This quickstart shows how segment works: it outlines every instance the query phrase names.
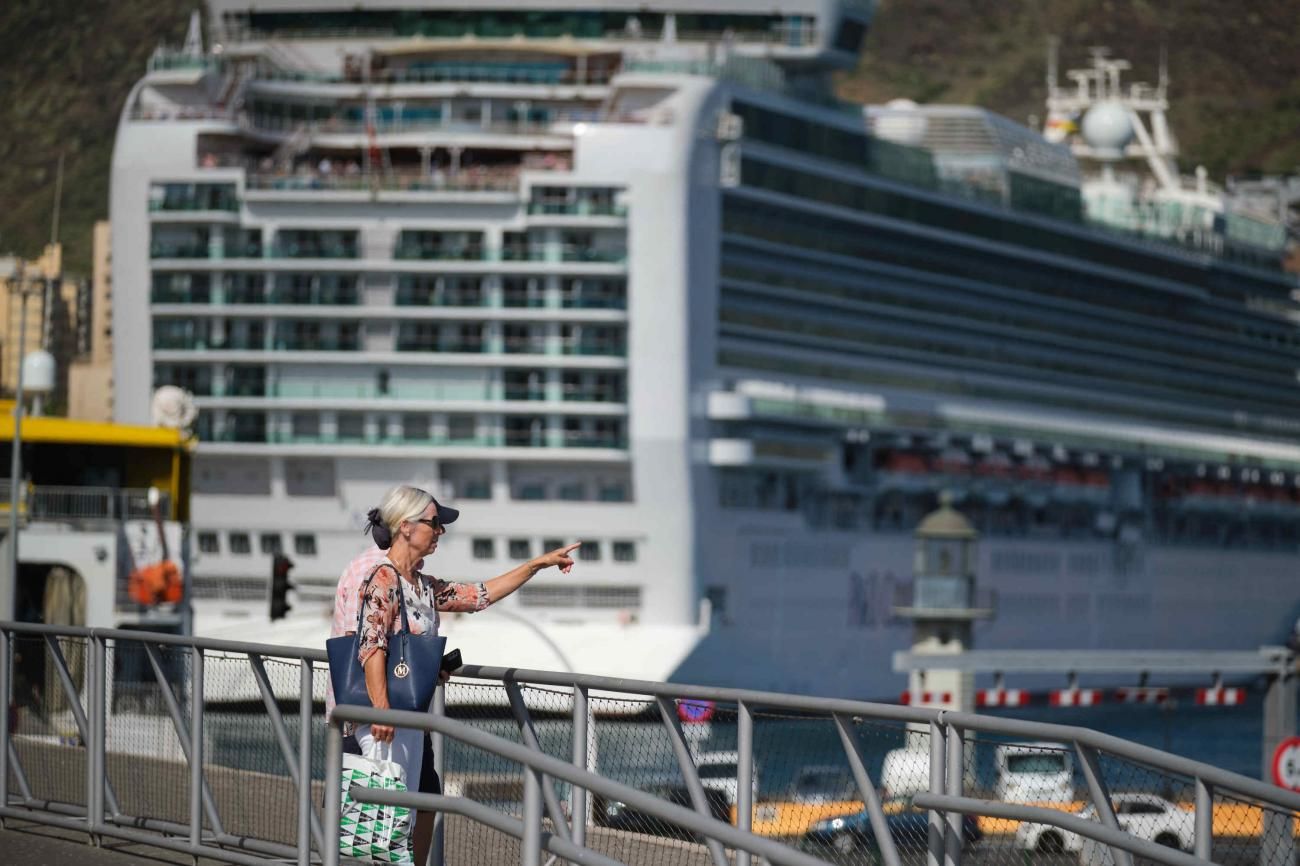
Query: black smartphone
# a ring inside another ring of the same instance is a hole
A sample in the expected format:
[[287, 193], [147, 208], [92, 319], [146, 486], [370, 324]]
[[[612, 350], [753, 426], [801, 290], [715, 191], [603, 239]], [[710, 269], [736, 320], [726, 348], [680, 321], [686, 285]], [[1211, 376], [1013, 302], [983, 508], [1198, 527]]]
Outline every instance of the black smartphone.
[[463, 665], [460, 649], [454, 649], [444, 654], [441, 661], [441, 670], [451, 674]]

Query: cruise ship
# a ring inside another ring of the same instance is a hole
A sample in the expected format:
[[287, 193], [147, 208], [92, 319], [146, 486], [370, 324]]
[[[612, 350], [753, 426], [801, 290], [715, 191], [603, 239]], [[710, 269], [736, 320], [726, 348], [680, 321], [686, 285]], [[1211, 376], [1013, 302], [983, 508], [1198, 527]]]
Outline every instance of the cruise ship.
[[[915, 528], [946, 490], [980, 533], [977, 600], [998, 612], [974, 631], [980, 648], [1250, 648], [1285, 637], [1300, 611], [1295, 574], [1300, 536], [1300, 357], [1295, 279], [1283, 270], [1286, 225], [1241, 207], [1205, 177], [1182, 178], [1165, 112], [1168, 86], [1123, 85], [1123, 64], [1100, 55], [1061, 88], [1052, 72], [1044, 132], [970, 106], [846, 105], [834, 97], [832, 76], [857, 65], [873, 7], [862, 0], [479, 0], [209, 0], [181, 49], [158, 49], [123, 109], [114, 152], [111, 200], [118, 421], [146, 423], [153, 389], [170, 385], [190, 391], [199, 409], [192, 500], [195, 630], [301, 643], [323, 640], [334, 581], [364, 545], [363, 516], [393, 483], [415, 482], [464, 512], [426, 570], [453, 580], [481, 580], [563, 542], [582, 540], [581, 560], [569, 575], [546, 572], [484, 614], [447, 616], [443, 628], [471, 662], [868, 698], [895, 697], [905, 684], [888, 659], [907, 644]], [[269, 624], [265, 599], [273, 554], [292, 558], [298, 597], [288, 618]]]

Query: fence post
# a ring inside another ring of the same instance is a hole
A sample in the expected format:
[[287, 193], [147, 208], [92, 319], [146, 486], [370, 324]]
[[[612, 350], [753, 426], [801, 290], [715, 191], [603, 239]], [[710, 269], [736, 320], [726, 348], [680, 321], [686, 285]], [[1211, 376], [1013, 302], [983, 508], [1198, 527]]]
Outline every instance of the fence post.
[[[931, 793], [940, 795], [944, 794], [945, 778], [945, 762], [946, 754], [944, 729], [940, 721], [936, 720], [929, 723], [930, 738], [929, 789]], [[944, 815], [937, 811], [931, 810], [928, 817], [927, 832], [927, 866], [941, 866], [945, 858], [945, 824]]]
[[105, 788], [109, 783], [106, 768], [105, 748], [106, 732], [106, 681], [109, 675], [107, 670], [105, 644], [103, 639], [92, 633], [87, 639], [89, 657], [86, 712], [89, 741], [86, 745], [88, 770], [90, 777], [87, 802], [87, 821], [91, 844], [98, 848], [101, 844], [101, 838], [96, 828], [104, 821]]
[[204, 745], [203, 735], [204, 658], [202, 648], [192, 647], [191, 658], [190, 755], [190, 843], [196, 848], [202, 844], [203, 814], [202, 810]]
[[[11, 705], [10, 690], [10, 632], [0, 624], [0, 806], [9, 807], [9, 757], [10, 721], [9, 709]], [[5, 828], [5, 818], [0, 814], [0, 830]]]
[[1212, 860], [1213, 837], [1213, 790], [1211, 786], [1198, 777], [1195, 781], [1194, 856], [1207, 861]]
[[[737, 703], [737, 742], [738, 766], [736, 809], [736, 826], [743, 831], [748, 832], [752, 831], [753, 807], [753, 714], [748, 703], [742, 700]], [[736, 866], [751, 866], [751, 854], [747, 851], [737, 849], [736, 854]]]
[[[963, 752], [963, 731], [954, 725], [946, 725], [946, 793], [950, 796], [959, 797], [963, 796], [964, 757]], [[950, 811], [947, 815], [947, 825], [945, 843], [945, 866], [961, 866], [961, 859], [964, 836], [964, 814]]]
[[[594, 766], [587, 766], [591, 753], [588, 743], [590, 733], [591, 721], [589, 710], [589, 691], [586, 686], [577, 685], [573, 686], [572, 752], [572, 761], [574, 765], [585, 770], [594, 770]], [[588, 793], [585, 788], [575, 784], [570, 786], [570, 813], [572, 825], [572, 841], [579, 846], [585, 846], [585, 840], [588, 817], [587, 813]]]
[[340, 825], [343, 741], [340, 722], [328, 722], [326, 729], [325, 758], [322, 825], [323, 837], [323, 849], [320, 853], [322, 866], [338, 866], [340, 851]]
[[542, 781], [538, 771], [526, 765], [522, 768], [524, 774], [523, 833], [520, 857], [521, 866], [541, 866], [541, 826], [543, 809], [542, 804]]
[[[1297, 719], [1296, 703], [1297, 693], [1293, 656], [1287, 655], [1283, 669], [1270, 678], [1264, 701], [1264, 718], [1262, 744], [1262, 780], [1271, 784], [1273, 754], [1282, 741], [1295, 734]], [[1294, 820], [1289, 812], [1284, 813], [1265, 807], [1259, 857], [1260, 866], [1293, 866], [1295, 858]]]
[[298, 866], [310, 866], [311, 861], [312, 771], [313, 673], [313, 664], [308, 658], [301, 660], [300, 677], [299, 728], [298, 761], [299, 768], [298, 813]]
[[[429, 861], [432, 866], [444, 866], [445, 856], [445, 815], [439, 811], [434, 813], [434, 828]], [[431, 734], [431, 746], [435, 771], [445, 789], [446, 782], [445, 737], [436, 731]], [[432, 713], [436, 716], [446, 716], [446, 685], [440, 682], [435, 689]], [[334, 846], [337, 854], [338, 846], [336, 842]], [[337, 815], [334, 823], [337, 830]]]

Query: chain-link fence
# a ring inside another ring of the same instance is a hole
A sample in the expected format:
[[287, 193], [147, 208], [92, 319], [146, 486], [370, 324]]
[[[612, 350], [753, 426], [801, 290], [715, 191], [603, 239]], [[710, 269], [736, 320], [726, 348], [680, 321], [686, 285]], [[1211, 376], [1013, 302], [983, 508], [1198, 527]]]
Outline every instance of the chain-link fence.
[[[592, 685], [587, 716], [574, 722], [574, 689], [561, 674], [548, 674], [520, 684], [514, 706], [502, 672], [469, 669], [445, 688], [446, 716], [511, 743], [536, 746], [542, 753], [830, 863], [875, 865], [897, 852], [900, 863], [917, 866], [944, 850], [944, 833], [933, 812], [913, 806], [911, 797], [928, 792], [1044, 808], [1032, 821], [972, 814], [951, 825], [969, 866], [1111, 866], [1116, 853], [1078, 827], [1059, 827], [1052, 813], [1113, 825], [1135, 839], [1190, 853], [1198, 849], [1198, 825], [1211, 832], [1214, 863], [1295, 866], [1297, 816], [1292, 795], [1213, 768], [1168, 759], [1152, 749], [1100, 750], [1078, 739], [1080, 729], [1033, 723], [1033, 736], [1007, 733], [1008, 720], [963, 715], [961, 733], [928, 710], [743, 693], [653, 685], [658, 694], [618, 692], [614, 680]], [[318, 824], [326, 786], [325, 666], [308, 651], [215, 647], [197, 651], [183, 639], [121, 633], [61, 633], [6, 628], [4, 655], [13, 706], [8, 718], [8, 801], [85, 821], [94, 766], [103, 772], [105, 825], [130, 826], [184, 840], [197, 805], [205, 845], [292, 858], [302, 834], [297, 765], [305, 743], [312, 809]], [[554, 794], [544, 825], [630, 866], [717, 862], [701, 834], [610, 794], [577, 795], [568, 782], [549, 779]], [[443, 792], [523, 818], [526, 772], [518, 761], [448, 735], [441, 744]], [[520, 840], [467, 818], [449, 814], [444, 820], [445, 861], [460, 866], [514, 862], [521, 857]], [[193, 708], [201, 708], [202, 787], [192, 802]], [[870, 781], [865, 793], [854, 774], [855, 759]], [[315, 665], [304, 697], [303, 658]], [[97, 738], [104, 743], [99, 765], [88, 747]], [[1099, 813], [1096, 791], [1105, 789], [1109, 805]], [[735, 863], [740, 852], [722, 847], [720, 854]], [[1198, 786], [1209, 816], [1197, 814]], [[960, 773], [945, 765], [960, 752]], [[90, 687], [102, 668], [103, 689]]]

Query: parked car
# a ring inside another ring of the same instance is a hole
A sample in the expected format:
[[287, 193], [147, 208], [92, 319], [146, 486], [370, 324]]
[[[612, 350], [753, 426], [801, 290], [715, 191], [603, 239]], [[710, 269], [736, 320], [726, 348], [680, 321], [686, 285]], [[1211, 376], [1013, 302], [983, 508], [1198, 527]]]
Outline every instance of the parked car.
[[[737, 751], [704, 751], [696, 756], [697, 771], [702, 784], [706, 791], [717, 792], [729, 807], [735, 807], [738, 797], [738, 765], [739, 757]], [[756, 763], [752, 770], [752, 793], [751, 802], [756, 802], [759, 783], [759, 769]]]
[[[693, 839], [694, 834], [677, 825], [667, 823], [663, 819], [644, 812], [619, 800], [594, 794], [592, 799], [593, 819], [596, 824], [614, 829], [674, 838]], [[690, 809], [694, 808], [687, 787], [678, 773], [657, 773], [618, 780], [673, 804]], [[717, 820], [731, 821], [732, 808], [726, 801], [725, 793], [705, 787], [705, 794], [711, 816]]]
[[999, 801], [1017, 803], [1069, 803], [1074, 801], [1073, 766], [1070, 752], [1057, 743], [1014, 743], [998, 746], [995, 751], [995, 763], [998, 773], [995, 784], [995, 796]]
[[[1180, 807], [1158, 796], [1142, 793], [1112, 794], [1112, 801], [1118, 823], [1124, 831], [1136, 837], [1174, 848], [1191, 851], [1194, 843], [1194, 812]], [[1082, 852], [1086, 841], [1080, 835], [1046, 824], [1024, 822], [1016, 831], [1016, 844], [1018, 848], [1045, 853]], [[1098, 821], [1095, 806], [1087, 805], [1078, 813], [1078, 817], [1088, 820]]]
[[789, 789], [778, 796], [756, 804], [752, 825], [753, 832], [764, 836], [797, 839], [803, 836], [813, 824], [821, 820], [858, 811], [864, 808], [860, 793], [849, 769], [843, 765], [811, 765], [801, 769]]
[[[879, 846], [867, 812], [863, 810], [856, 813], [825, 819], [815, 823], [801, 839], [800, 847], [812, 854], [824, 854], [830, 851], [842, 855], [865, 852], [878, 862]], [[928, 847], [928, 811], [907, 804], [902, 810], [885, 815], [890, 834], [901, 857], [907, 859], [909, 855], [924, 855]], [[962, 820], [963, 847], [967, 847], [979, 841], [983, 836], [975, 816], [965, 815]]]

